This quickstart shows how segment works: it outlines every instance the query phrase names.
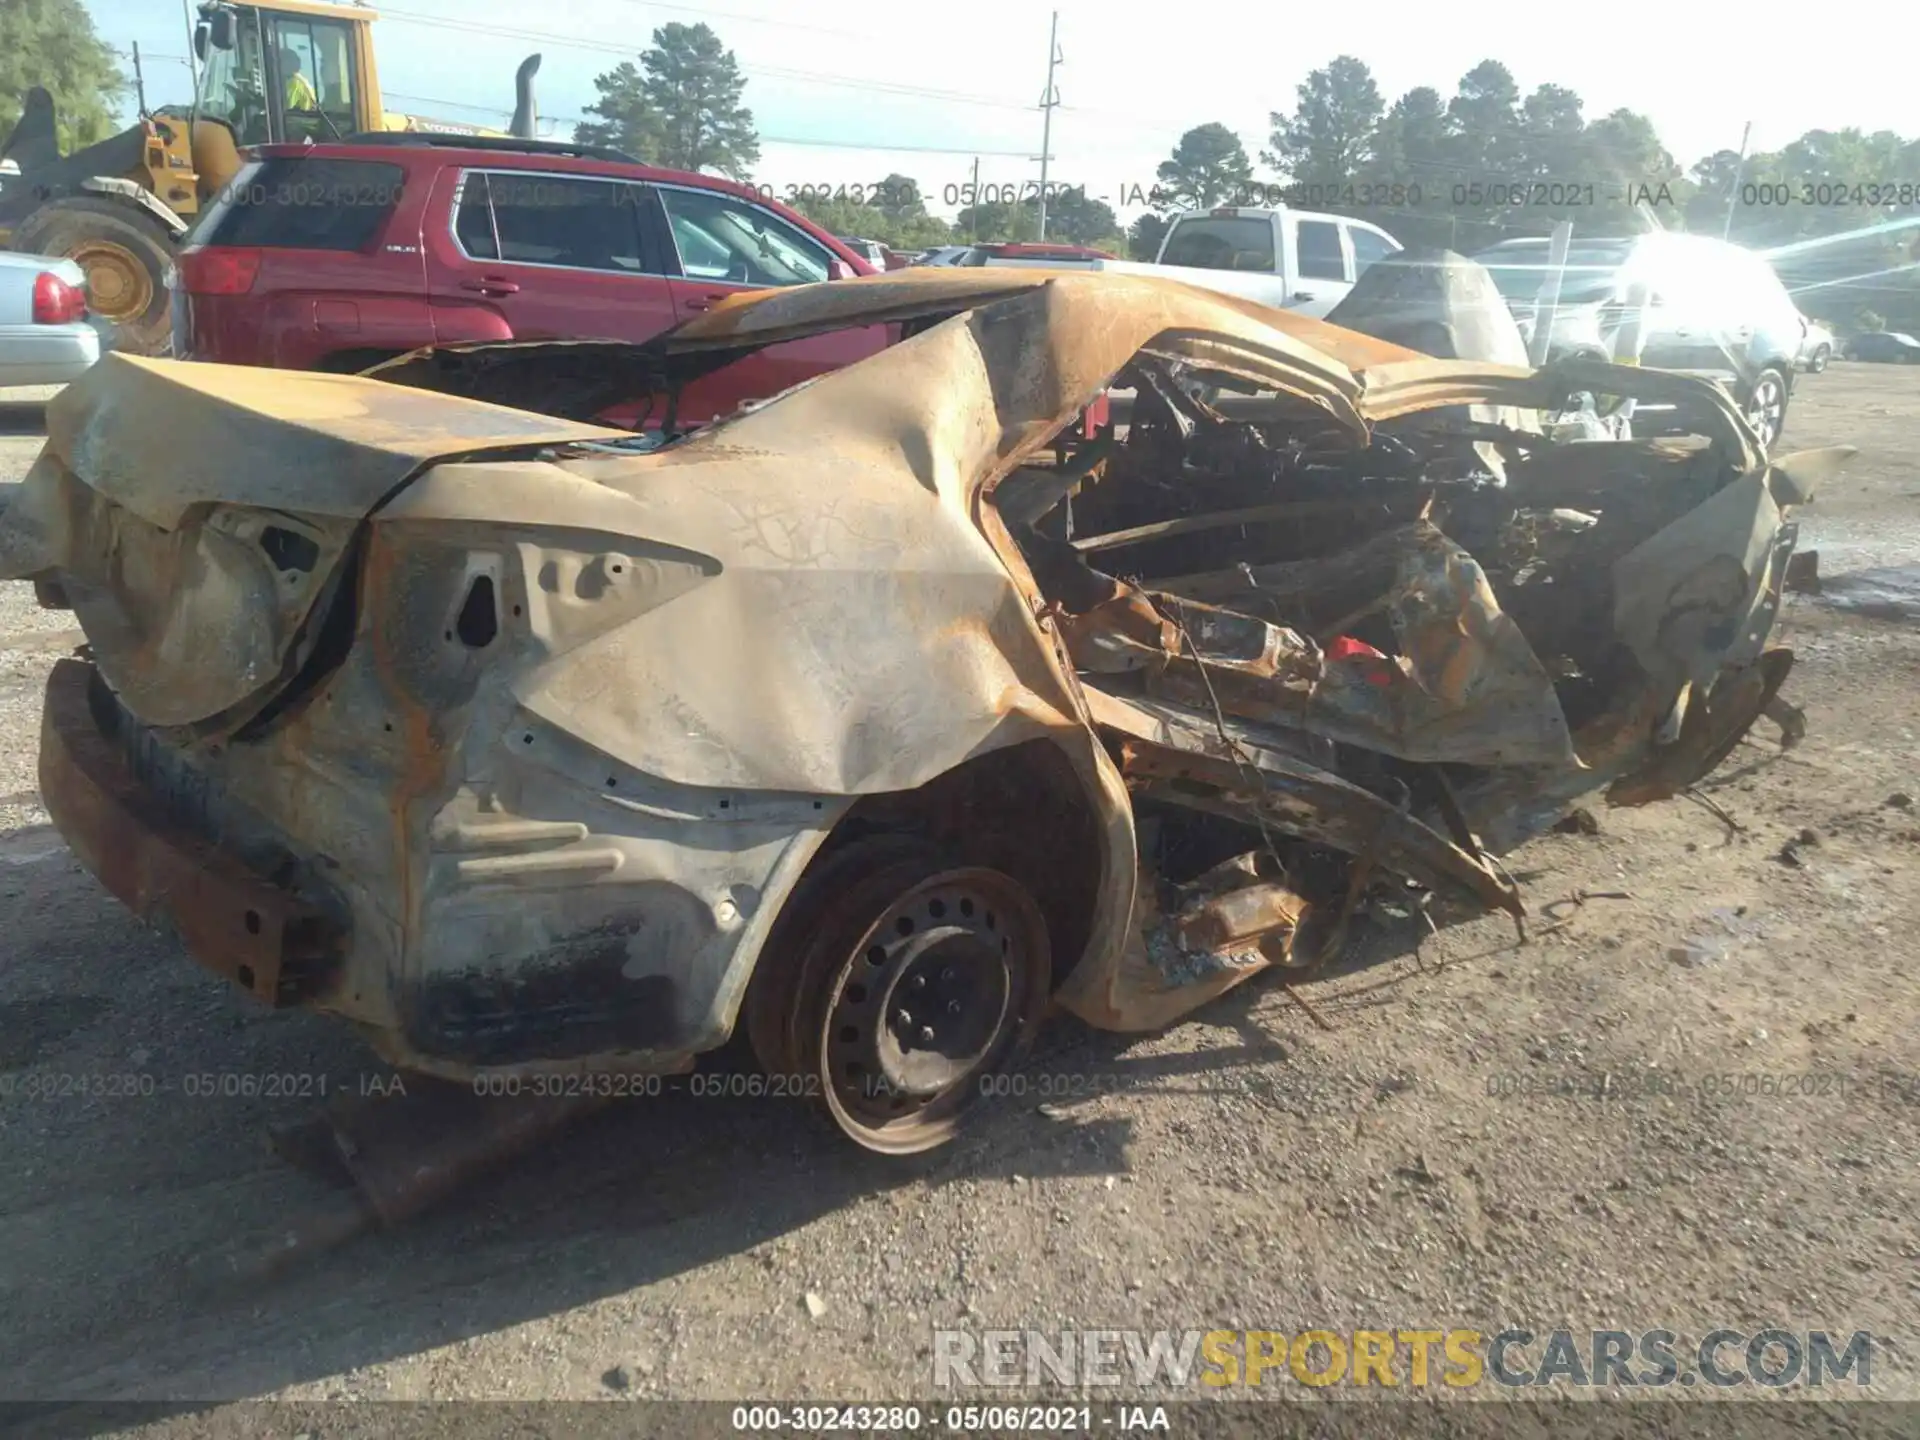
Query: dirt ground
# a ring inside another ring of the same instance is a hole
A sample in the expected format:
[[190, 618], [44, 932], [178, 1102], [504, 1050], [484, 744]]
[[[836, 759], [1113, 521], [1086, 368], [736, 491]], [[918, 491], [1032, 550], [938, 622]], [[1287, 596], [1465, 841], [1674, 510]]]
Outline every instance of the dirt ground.
[[[996, 1104], [967, 1137], [928, 1158], [894, 1163], [854, 1152], [794, 1103], [666, 1096], [603, 1115], [525, 1165], [400, 1233], [372, 1236], [267, 1286], [223, 1279], [223, 1254], [270, 1242], [319, 1192], [267, 1150], [268, 1123], [303, 1113], [303, 1099], [190, 1097], [188, 1076], [325, 1076], [337, 1088], [388, 1074], [333, 1022], [259, 1009], [134, 922], [71, 860], [37, 803], [39, 697], [50, 664], [78, 638], [70, 615], [38, 611], [26, 585], [0, 585], [0, 1293], [0, 1399], [869, 1398], [931, 1396], [933, 1328], [1589, 1328], [1873, 1332], [1873, 1395], [1920, 1399], [1920, 809], [1892, 798], [1920, 794], [1920, 621], [1914, 609], [1791, 596], [1782, 629], [1800, 657], [1786, 694], [1808, 711], [1809, 738], [1785, 754], [1765, 721], [1701, 791], [1709, 801], [1598, 813], [1599, 834], [1553, 834], [1511, 857], [1542, 935], [1520, 947], [1507, 920], [1484, 920], [1414, 945], [1412, 929], [1374, 933], [1348, 966], [1301, 988], [1311, 1013], [1277, 984], [1255, 982], [1166, 1034], [1121, 1040], [1057, 1021], [1028, 1067], [1028, 1094]], [[1920, 563], [1920, 370], [1843, 364], [1801, 380], [1782, 449], [1850, 442], [1861, 458], [1800, 517], [1825, 574]], [[0, 482], [18, 480], [40, 443], [38, 405], [0, 398]], [[133, 1096], [42, 1093], [61, 1077], [132, 1076]], [[1583, 891], [1627, 895], [1551, 906]], [[1041, 1107], [1055, 1076], [1072, 1094]]]

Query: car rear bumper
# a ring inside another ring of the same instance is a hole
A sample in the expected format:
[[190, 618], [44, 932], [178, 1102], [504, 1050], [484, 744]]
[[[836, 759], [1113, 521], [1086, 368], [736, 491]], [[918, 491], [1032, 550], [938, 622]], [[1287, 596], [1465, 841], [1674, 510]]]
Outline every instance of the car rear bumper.
[[313, 976], [329, 967], [332, 928], [320, 911], [245, 867], [228, 853], [191, 832], [134, 775], [119, 746], [102, 727], [91, 698], [97, 672], [91, 663], [64, 659], [55, 665], [46, 690], [39, 761], [39, 786], [47, 812], [75, 855], [112, 895], [144, 920], [169, 927], [197, 962], [272, 1005], [298, 1004]]
[[0, 387], [63, 384], [78, 378], [99, 359], [101, 348], [99, 332], [85, 321], [69, 325], [0, 326]]

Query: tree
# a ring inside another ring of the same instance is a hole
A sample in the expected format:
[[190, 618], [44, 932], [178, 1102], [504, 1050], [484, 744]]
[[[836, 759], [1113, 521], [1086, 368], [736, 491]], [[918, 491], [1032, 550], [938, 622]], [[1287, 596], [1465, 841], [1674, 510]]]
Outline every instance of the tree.
[[1419, 184], [1425, 192], [1444, 193], [1446, 187], [1447, 139], [1445, 106], [1437, 90], [1424, 86], [1410, 90], [1395, 101], [1375, 130], [1373, 159], [1383, 179], [1402, 185]]
[[1037, 234], [1037, 204], [1019, 205], [1001, 201], [983, 201], [959, 210], [952, 232], [955, 243], [1033, 240]]
[[1127, 254], [1131, 260], [1151, 262], [1157, 258], [1161, 244], [1170, 225], [1168, 218], [1148, 211], [1137, 218], [1127, 232]]
[[879, 193], [874, 202], [890, 219], [903, 223], [927, 217], [924, 199], [915, 180], [896, 172], [886, 176], [880, 184]]
[[1375, 132], [1385, 109], [1377, 86], [1366, 64], [1353, 56], [1339, 56], [1324, 68], [1313, 71], [1297, 89], [1298, 109], [1291, 115], [1271, 112], [1271, 150], [1261, 152], [1261, 159], [1300, 185], [1340, 185], [1351, 179], [1370, 155]]
[[1619, 108], [1587, 127], [1586, 156], [1596, 184], [1627, 187], [1669, 185], [1681, 179], [1681, 169], [1661, 143], [1650, 118], [1632, 111]]
[[650, 108], [659, 116], [663, 139], [660, 156], [664, 164], [690, 171], [713, 170], [735, 179], [745, 179], [760, 153], [751, 111], [740, 103], [745, 80], [731, 51], [725, 49], [714, 31], [703, 23], [688, 26], [674, 21], [653, 31], [653, 47], [642, 54], [643, 93]]
[[1047, 210], [1047, 240], [1105, 248], [1108, 242], [1115, 242], [1123, 230], [1113, 208], [1103, 201], [1087, 197], [1083, 189], [1072, 188], [1049, 195]]
[[663, 139], [660, 117], [646, 97], [644, 77], [632, 62], [623, 62], [594, 80], [600, 99], [584, 107], [585, 113], [597, 118], [577, 124], [574, 137], [576, 143], [614, 148], [651, 163], [660, 160]]
[[889, 182], [872, 202], [834, 195], [802, 194], [791, 202], [793, 208], [833, 234], [874, 240], [898, 250], [916, 250], [949, 242], [949, 224], [926, 213], [915, 192], [911, 205], [889, 204], [888, 200], [898, 195]]
[[576, 126], [576, 142], [613, 145], [644, 160], [690, 171], [712, 170], [735, 179], [745, 179], [760, 153], [751, 111], [740, 103], [745, 81], [736, 60], [708, 25], [674, 23], [656, 29], [637, 69], [627, 61], [595, 79], [601, 98], [585, 108], [595, 119]]
[[119, 131], [114, 112], [128, 88], [112, 50], [98, 38], [82, 0], [0, 0], [0, 136], [10, 133], [17, 122], [25, 92], [38, 84], [52, 94], [62, 152], [93, 143]]
[[1252, 176], [1252, 165], [1238, 136], [1223, 124], [1213, 122], [1185, 131], [1169, 158], [1157, 167], [1156, 199], [1164, 204], [1191, 209], [1208, 208], [1242, 192]]
[[1498, 61], [1485, 60], [1463, 75], [1447, 108], [1450, 159], [1461, 181], [1497, 182], [1520, 178], [1511, 171], [1520, 158], [1518, 107], [1521, 95], [1510, 71]]
[[1586, 126], [1580, 97], [1568, 88], [1544, 83], [1527, 96], [1520, 108], [1516, 146], [1518, 167], [1527, 178], [1546, 183], [1586, 183], [1583, 164]]
[[1736, 202], [1735, 187], [1740, 180], [1752, 181], [1752, 174], [1737, 151], [1722, 149], [1696, 162], [1689, 172], [1696, 188], [1686, 207], [1685, 218], [1687, 230], [1718, 235], [1725, 223], [1730, 204]]

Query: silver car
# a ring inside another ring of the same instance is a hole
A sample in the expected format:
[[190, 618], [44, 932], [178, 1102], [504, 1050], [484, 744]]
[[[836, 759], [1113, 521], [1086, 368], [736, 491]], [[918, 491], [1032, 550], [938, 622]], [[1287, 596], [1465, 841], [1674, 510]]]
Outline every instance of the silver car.
[[88, 317], [84, 273], [73, 260], [0, 252], [0, 387], [64, 384], [79, 377], [100, 357], [100, 336]]
[[1803, 317], [1804, 332], [1796, 362], [1800, 369], [1813, 373], [1820, 373], [1826, 369], [1832, 358], [1836, 348], [1835, 340], [1830, 330], [1819, 322]]

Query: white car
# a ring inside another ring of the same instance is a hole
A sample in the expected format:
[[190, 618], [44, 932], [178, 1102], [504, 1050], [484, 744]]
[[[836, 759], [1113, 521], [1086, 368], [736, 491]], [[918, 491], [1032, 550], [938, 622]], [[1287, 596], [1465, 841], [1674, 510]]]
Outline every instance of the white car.
[[975, 247], [967, 245], [948, 245], [935, 247], [924, 252], [914, 263], [919, 266], [950, 266], [963, 264], [972, 253]]
[[100, 357], [101, 337], [88, 316], [84, 273], [74, 261], [0, 251], [0, 387], [65, 384], [85, 372]]
[[1825, 326], [1809, 318], [1803, 317], [1804, 333], [1796, 363], [1800, 369], [1819, 374], [1826, 369], [1837, 348], [1833, 335]]
[[[1367, 267], [1401, 250], [1400, 242], [1377, 226], [1344, 216], [1279, 208], [1222, 207], [1181, 213], [1173, 218], [1150, 272], [1320, 319], [1344, 298]], [[1109, 270], [1129, 268], [1119, 261], [1100, 267]]]

